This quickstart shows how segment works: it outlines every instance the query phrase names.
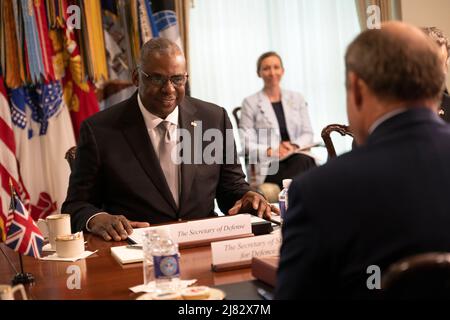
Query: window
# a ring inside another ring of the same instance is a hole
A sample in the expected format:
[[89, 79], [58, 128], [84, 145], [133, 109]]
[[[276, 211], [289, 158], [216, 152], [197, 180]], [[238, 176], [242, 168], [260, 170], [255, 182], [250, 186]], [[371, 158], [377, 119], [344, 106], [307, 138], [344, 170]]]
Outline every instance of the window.
[[226, 108], [230, 115], [233, 108], [240, 105], [244, 98], [262, 89], [262, 80], [256, 76], [256, 60], [261, 53], [271, 50], [278, 52], [283, 59], [285, 70], [282, 87], [302, 93], [309, 105], [309, 111], [315, 135], [315, 141], [321, 141], [320, 134], [322, 128], [331, 123], [347, 124], [344, 80], [345, 76], [344, 58], [346, 47], [360, 31], [354, 0], [195, 0], [195, 5], [190, 12], [190, 82], [192, 96], [215, 103]]

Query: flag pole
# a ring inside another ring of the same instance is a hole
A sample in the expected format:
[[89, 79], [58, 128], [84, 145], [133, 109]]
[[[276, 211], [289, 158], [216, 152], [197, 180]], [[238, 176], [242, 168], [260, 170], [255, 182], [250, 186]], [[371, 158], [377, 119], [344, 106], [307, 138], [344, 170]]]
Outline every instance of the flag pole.
[[0, 246], [0, 250], [7, 260], [9, 264], [16, 274], [17, 272], [18, 274], [17, 270], [12, 262], [6, 253], [3, 251], [2, 246]]
[[11, 197], [10, 210], [14, 210], [15, 206], [15, 196], [16, 194], [11, 177], [9, 177], [9, 182]]
[[22, 254], [19, 254], [20, 267], [22, 275], [24, 273], [23, 266]]
[[27, 284], [34, 283], [35, 281], [34, 276], [30, 273], [24, 272], [23, 267], [22, 255], [23, 254], [19, 253], [19, 257], [21, 272], [16, 274], [12, 280], [12, 284], [14, 285], [19, 284]]
[[[18, 252], [19, 256], [20, 268], [20, 273], [16, 273], [16, 274], [12, 280], [13, 285], [20, 284], [29, 284], [34, 282], [35, 281], [34, 276], [30, 273], [28, 273], [24, 272], [23, 265], [22, 254]], [[17, 195], [13, 185], [12, 180], [13, 179], [9, 178], [9, 184], [11, 192], [11, 198], [10, 211], [11, 209], [14, 215], [14, 213], [16, 206], [15, 199]]]

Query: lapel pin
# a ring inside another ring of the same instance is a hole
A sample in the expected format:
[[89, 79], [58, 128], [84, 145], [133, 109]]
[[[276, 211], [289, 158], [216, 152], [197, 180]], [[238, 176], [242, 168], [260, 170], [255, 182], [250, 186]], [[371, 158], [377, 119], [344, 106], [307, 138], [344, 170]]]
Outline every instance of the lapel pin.
[[192, 123], [191, 121], [191, 125], [194, 127], [197, 127], [197, 123], [194, 121]]

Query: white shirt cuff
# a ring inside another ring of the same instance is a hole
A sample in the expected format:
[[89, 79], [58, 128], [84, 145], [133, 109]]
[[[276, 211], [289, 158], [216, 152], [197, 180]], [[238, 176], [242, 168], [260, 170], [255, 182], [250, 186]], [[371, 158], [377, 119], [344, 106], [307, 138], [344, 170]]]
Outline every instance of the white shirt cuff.
[[90, 228], [88, 228], [88, 225], [91, 219], [98, 215], [104, 214], [108, 214], [105, 212], [101, 212], [97, 213], [93, 215], [87, 220], [86, 225], [86, 227], [85, 225], [87, 231], [90, 232], [91, 232]]

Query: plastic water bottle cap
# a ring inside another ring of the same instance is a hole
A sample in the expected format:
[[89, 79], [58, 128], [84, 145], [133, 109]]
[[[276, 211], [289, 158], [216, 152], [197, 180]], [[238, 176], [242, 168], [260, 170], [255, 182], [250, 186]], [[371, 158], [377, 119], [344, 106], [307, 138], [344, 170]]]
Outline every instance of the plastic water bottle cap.
[[284, 179], [282, 180], [283, 188], [289, 188], [290, 185], [292, 181], [292, 179]]
[[169, 239], [171, 238], [170, 230], [169, 227], [159, 227], [155, 228], [156, 231], [160, 237], [160, 238], [164, 238]]

